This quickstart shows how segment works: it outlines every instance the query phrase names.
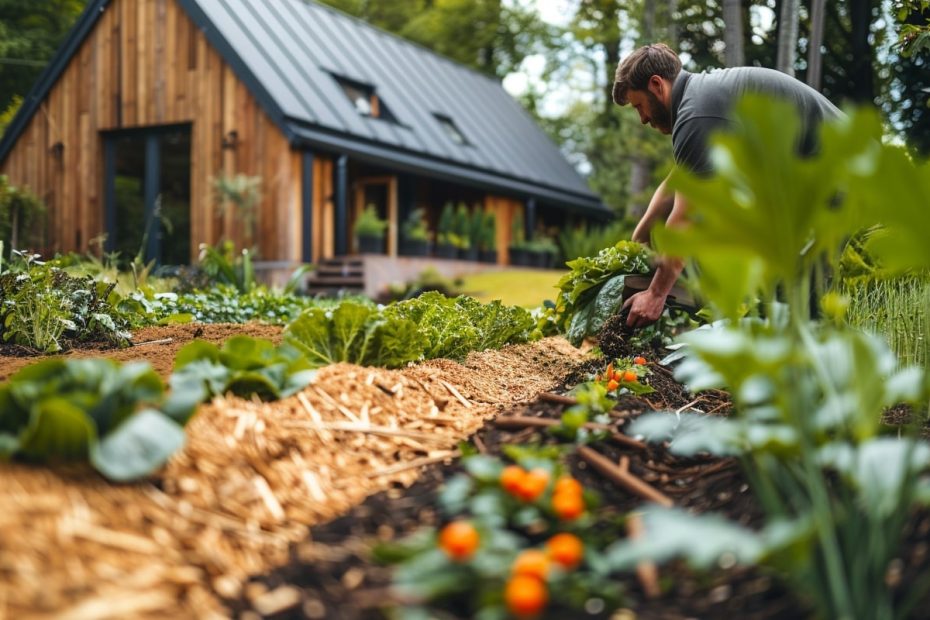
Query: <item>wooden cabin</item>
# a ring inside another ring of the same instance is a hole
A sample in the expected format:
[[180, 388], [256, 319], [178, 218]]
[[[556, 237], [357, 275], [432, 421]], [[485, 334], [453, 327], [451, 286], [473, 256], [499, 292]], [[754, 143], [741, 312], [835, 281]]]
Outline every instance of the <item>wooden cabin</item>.
[[[520, 214], [530, 235], [540, 225], [559, 227], [579, 218], [607, 219], [609, 212], [555, 146], [497, 82], [421, 47], [332, 9], [305, 0], [92, 0], [0, 141], [0, 173], [32, 191], [48, 205], [47, 252], [88, 251], [91, 241], [105, 235], [105, 248], [132, 256], [144, 245], [146, 256], [171, 265], [196, 260], [199, 244], [231, 240], [241, 247], [256, 246], [263, 260], [284, 266], [355, 253], [351, 226], [364, 205], [373, 204], [389, 223], [386, 253], [394, 257], [399, 251], [399, 223], [415, 208], [424, 208], [434, 232], [441, 205], [460, 202], [497, 214], [498, 262], [506, 265], [512, 218]], [[218, 197], [217, 183], [231, 184], [257, 177], [261, 194], [251, 211]]]

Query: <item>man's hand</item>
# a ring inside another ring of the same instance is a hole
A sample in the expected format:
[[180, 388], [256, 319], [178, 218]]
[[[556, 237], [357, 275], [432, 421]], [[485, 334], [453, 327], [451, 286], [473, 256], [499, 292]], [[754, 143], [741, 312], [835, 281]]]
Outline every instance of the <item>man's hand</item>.
[[667, 295], [660, 295], [655, 293], [648, 288], [629, 297], [623, 305], [623, 309], [629, 309], [626, 325], [632, 329], [637, 329], [645, 327], [657, 321], [662, 314], [664, 307]]

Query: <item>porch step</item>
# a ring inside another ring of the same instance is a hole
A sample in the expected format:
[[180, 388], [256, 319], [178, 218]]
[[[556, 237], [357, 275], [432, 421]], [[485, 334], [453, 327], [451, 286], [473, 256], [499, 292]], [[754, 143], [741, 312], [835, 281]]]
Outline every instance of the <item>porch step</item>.
[[304, 294], [314, 296], [337, 296], [341, 294], [362, 294], [365, 288], [364, 265], [363, 261], [356, 258], [345, 257], [328, 259], [319, 263], [314, 271], [309, 274], [305, 282]]

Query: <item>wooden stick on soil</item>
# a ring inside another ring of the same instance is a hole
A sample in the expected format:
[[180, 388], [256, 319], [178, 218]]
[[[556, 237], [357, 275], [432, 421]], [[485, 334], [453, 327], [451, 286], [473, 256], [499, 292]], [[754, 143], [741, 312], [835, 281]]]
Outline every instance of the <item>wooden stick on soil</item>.
[[166, 338], [164, 339], [160, 339], [140, 342], [138, 343], [133, 343], [132, 347], [133, 346], [140, 346], [154, 344], [166, 344], [174, 341], [174, 338]]
[[472, 403], [465, 398], [454, 386], [444, 380], [440, 379], [437, 381], [442, 385], [455, 397], [459, 400], [464, 407], [468, 408], [472, 407]]
[[[546, 428], [561, 424], [559, 420], [526, 416], [507, 416], [494, 419], [494, 425], [501, 429]], [[603, 424], [589, 422], [582, 427], [591, 430], [609, 431], [611, 438], [628, 448], [645, 451], [648, 447], [644, 443], [616, 431], [612, 426]]]
[[673, 501], [666, 495], [627, 471], [625, 472], [601, 454], [587, 446], [581, 446], [576, 450], [580, 457], [612, 482], [645, 499], [666, 507], [673, 507]]
[[399, 473], [411, 469], [442, 462], [448, 459], [460, 456], [458, 449], [428, 457], [418, 459], [391, 467], [368, 473], [368, 477], [377, 477]]
[[[658, 578], [658, 569], [654, 562], [647, 561], [642, 561], [637, 564], [636, 569], [636, 574], [642, 588], [647, 598], [653, 599], [658, 597], [661, 593]], [[626, 521], [629, 537], [634, 540], [642, 538], [645, 534], [645, 530], [641, 513], [629, 513]]]
[[577, 405], [578, 403], [577, 399], [571, 397], [553, 393], [551, 392], [543, 392], [538, 395], [539, 400], [559, 404], [570, 406]]
[[432, 433], [412, 431], [384, 426], [365, 424], [356, 424], [345, 422], [326, 422], [318, 423], [314, 422], [288, 421], [280, 425], [289, 428], [302, 428], [316, 430], [354, 432], [406, 438], [421, 441], [429, 441], [447, 443], [449, 438]]

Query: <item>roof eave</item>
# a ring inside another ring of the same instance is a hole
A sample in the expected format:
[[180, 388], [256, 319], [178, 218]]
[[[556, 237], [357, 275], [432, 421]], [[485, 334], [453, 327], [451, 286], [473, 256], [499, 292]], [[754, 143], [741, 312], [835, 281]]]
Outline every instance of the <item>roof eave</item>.
[[297, 147], [321, 150], [330, 153], [344, 154], [369, 163], [383, 165], [406, 172], [426, 174], [432, 177], [535, 199], [577, 212], [600, 217], [611, 217], [613, 212], [593, 194], [583, 194], [545, 186], [528, 181], [502, 175], [492, 172], [438, 159], [408, 151], [403, 151], [375, 143], [357, 140], [345, 135], [309, 127], [301, 126], [292, 129]]

